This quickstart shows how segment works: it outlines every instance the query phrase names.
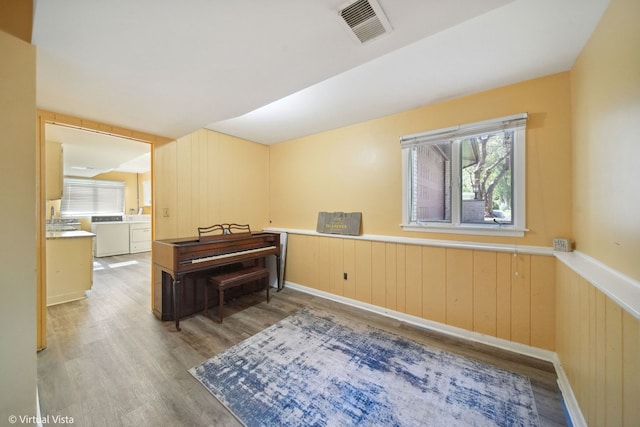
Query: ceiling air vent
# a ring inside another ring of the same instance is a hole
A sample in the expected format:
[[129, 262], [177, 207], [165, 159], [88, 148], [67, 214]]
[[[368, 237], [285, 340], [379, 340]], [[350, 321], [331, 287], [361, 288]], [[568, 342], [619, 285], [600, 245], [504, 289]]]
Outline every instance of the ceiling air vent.
[[362, 43], [372, 40], [380, 36], [390, 32], [392, 28], [381, 7], [375, 0], [359, 0], [340, 10], [340, 15], [358, 40]]

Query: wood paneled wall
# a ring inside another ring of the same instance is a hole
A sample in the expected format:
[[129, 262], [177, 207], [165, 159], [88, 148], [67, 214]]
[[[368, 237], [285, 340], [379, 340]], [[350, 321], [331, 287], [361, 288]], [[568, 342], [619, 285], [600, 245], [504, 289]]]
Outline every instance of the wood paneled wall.
[[34, 6], [34, 0], [5, 0], [0, 2], [0, 30], [5, 32], [26, 42], [31, 43], [33, 28]]
[[559, 261], [556, 268], [557, 304], [557, 352], [571, 385], [584, 417], [589, 426], [640, 426], [640, 405], [637, 400], [640, 393], [640, 321], [624, 310], [616, 303], [578, 274]]
[[305, 286], [381, 307], [468, 330], [548, 350], [555, 350], [555, 260], [552, 256], [517, 254], [479, 250], [458, 249], [298, 234], [290, 234], [288, 241], [286, 280]]
[[[0, 211], [0, 222], [4, 225], [0, 231], [0, 240], [3, 244], [0, 257], [0, 270], [2, 274], [0, 281], [0, 322], [6, 326], [0, 336], [0, 424], [7, 425], [8, 415], [35, 414], [37, 361], [35, 351], [37, 311], [33, 302], [43, 294], [36, 293], [37, 271], [40, 267], [35, 256], [39, 246], [38, 229], [35, 217], [37, 209], [34, 204], [41, 189], [37, 180], [39, 148], [36, 144], [36, 130], [34, 125], [36, 118], [36, 47], [29, 44], [0, 30], [0, 142], [3, 154], [0, 158], [0, 198], [3, 207]], [[10, 15], [6, 19], [16, 18]]]
[[177, 140], [167, 143], [154, 145], [156, 190], [154, 207], [156, 224], [156, 239], [161, 239], [196, 236], [198, 227], [228, 222], [233, 223], [250, 224], [252, 230], [260, 230], [268, 223], [269, 167], [269, 150], [266, 146], [204, 129], [202, 129]]
[[[640, 145], [636, 136], [640, 133], [640, 121], [637, 114], [640, 109], [640, 26], [637, 21], [640, 16], [640, 0], [610, 0], [606, 10], [571, 69], [572, 142], [572, 184], [570, 193], [572, 200], [572, 237], [575, 242], [575, 249], [636, 280], [640, 280], [640, 223], [638, 219], [640, 200], [635, 193], [640, 177], [640, 170], [632, 159], [640, 159]], [[612, 217], [609, 207], [614, 207], [616, 214]]]

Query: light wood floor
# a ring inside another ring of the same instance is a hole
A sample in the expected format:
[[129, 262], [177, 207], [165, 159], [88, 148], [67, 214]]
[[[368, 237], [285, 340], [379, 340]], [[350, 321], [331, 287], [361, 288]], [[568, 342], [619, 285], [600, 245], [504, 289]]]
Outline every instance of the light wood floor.
[[306, 306], [318, 307], [405, 336], [414, 340], [478, 359], [530, 377], [542, 426], [566, 426], [553, 366], [549, 363], [476, 344], [467, 343], [422, 330], [388, 318], [288, 289], [273, 294], [270, 304], [266, 304], [263, 293], [246, 296], [230, 302], [222, 325], [200, 315], [194, 315], [181, 321], [182, 332], [175, 332], [173, 322], [161, 322], [152, 315], [150, 309], [150, 258], [148, 253], [132, 255], [97, 258], [93, 289], [84, 300], [48, 307], [48, 348], [38, 353], [38, 388], [42, 415], [73, 417], [75, 426], [235, 426], [240, 424], [187, 370]]

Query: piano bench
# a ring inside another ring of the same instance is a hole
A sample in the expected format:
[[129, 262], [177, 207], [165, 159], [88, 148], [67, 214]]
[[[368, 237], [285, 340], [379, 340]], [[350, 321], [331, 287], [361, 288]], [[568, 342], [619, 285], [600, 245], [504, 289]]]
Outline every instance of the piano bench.
[[[218, 311], [220, 324], [223, 322], [223, 315], [224, 293], [225, 290], [258, 280], [268, 279], [270, 271], [266, 268], [257, 266], [209, 277], [205, 287], [204, 304], [204, 315], [208, 316], [208, 289], [210, 285], [219, 292], [219, 304]], [[268, 280], [265, 285], [267, 302], [270, 301]]]

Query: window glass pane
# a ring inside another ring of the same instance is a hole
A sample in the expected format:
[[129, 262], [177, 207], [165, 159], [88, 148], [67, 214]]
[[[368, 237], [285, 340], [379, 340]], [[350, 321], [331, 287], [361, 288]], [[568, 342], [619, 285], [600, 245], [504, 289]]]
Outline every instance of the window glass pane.
[[411, 165], [412, 171], [411, 194], [411, 222], [437, 221], [451, 222], [451, 156], [452, 142], [443, 143], [418, 145], [411, 148]]
[[403, 229], [410, 231], [430, 231], [478, 234], [498, 234], [521, 237], [526, 230], [525, 205], [525, 143], [527, 114], [523, 113], [505, 117], [402, 136], [400, 140], [403, 153]]
[[514, 130], [507, 130], [474, 136], [461, 140], [460, 149], [462, 176], [462, 188], [461, 223], [495, 223], [512, 224], [513, 196], [513, 148]]

